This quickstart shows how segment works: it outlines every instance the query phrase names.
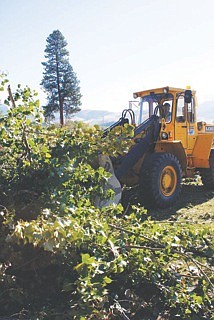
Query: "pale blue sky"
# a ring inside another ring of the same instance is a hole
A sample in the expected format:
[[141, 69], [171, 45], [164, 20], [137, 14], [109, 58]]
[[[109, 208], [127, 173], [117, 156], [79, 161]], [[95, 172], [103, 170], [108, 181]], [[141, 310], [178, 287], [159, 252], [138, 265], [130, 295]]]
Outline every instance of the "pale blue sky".
[[43, 101], [45, 96], [41, 93], [40, 86], [43, 69], [41, 63], [44, 59], [44, 51], [48, 35], [57, 29], [61, 31], [68, 43], [68, 49], [70, 53], [70, 62], [80, 82], [82, 96], [82, 109], [95, 109], [115, 111], [119, 111], [128, 106], [128, 101], [132, 99], [132, 92], [166, 85], [180, 87], [188, 85], [197, 90], [199, 102], [214, 100], [214, 88], [213, 84], [214, 68], [214, 0], [208, 0], [99, 0], [0, 0], [0, 70], [8, 72], [13, 88], [19, 83], [30, 86], [38, 91]]

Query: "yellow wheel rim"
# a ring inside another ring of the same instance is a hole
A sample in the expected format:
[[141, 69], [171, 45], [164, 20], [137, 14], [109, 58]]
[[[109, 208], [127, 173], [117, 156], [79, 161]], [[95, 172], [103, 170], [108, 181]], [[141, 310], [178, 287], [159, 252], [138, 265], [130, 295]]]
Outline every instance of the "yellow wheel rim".
[[177, 175], [175, 170], [174, 167], [170, 166], [166, 166], [161, 173], [160, 180], [160, 189], [163, 195], [167, 197], [171, 196], [174, 192], [176, 188], [177, 184]]

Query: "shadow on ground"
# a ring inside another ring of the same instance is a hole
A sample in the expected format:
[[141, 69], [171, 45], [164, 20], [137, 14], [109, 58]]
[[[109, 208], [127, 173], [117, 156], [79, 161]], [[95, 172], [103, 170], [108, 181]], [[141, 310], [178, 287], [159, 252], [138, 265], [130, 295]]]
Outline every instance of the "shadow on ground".
[[[174, 206], [166, 209], [147, 209], [147, 218], [149, 214], [152, 217], [156, 220], [164, 220], [168, 219], [172, 220], [177, 220], [180, 215], [187, 215], [189, 211], [192, 215], [195, 211], [195, 214], [199, 215], [203, 213], [203, 217], [206, 217], [206, 214], [214, 214], [214, 191], [206, 190], [203, 185], [198, 185], [189, 183], [185, 183], [182, 187], [181, 195], [179, 199]], [[129, 204], [137, 205], [141, 203], [137, 188], [134, 188], [130, 191], [125, 191], [125, 194], [123, 196], [123, 204], [125, 208]]]

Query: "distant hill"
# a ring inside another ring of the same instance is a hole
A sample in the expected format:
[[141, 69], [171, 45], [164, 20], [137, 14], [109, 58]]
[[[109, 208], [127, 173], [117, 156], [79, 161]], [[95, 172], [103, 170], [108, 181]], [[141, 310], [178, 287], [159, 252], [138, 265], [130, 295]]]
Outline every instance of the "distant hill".
[[[122, 111], [121, 109], [121, 112], [111, 112], [104, 110], [82, 110], [76, 114], [72, 117], [73, 120], [86, 122], [90, 124], [96, 124], [104, 126], [108, 126], [115, 122], [121, 117]], [[214, 101], [207, 101], [209, 102], [204, 102], [199, 105], [197, 111], [197, 121], [214, 122]]]
[[77, 121], [82, 121], [91, 124], [91, 125], [96, 124], [100, 125], [101, 126], [108, 126], [115, 122], [121, 117], [122, 111], [121, 109], [121, 112], [111, 112], [103, 110], [81, 110], [81, 111], [75, 114], [72, 118], [72, 120]]
[[[121, 116], [123, 111], [121, 108], [121, 112], [112, 112], [105, 110], [96, 110], [90, 109], [92, 110], [82, 110], [74, 115], [71, 120], [78, 121], [82, 121], [92, 125], [94, 124], [98, 124], [98, 125], [107, 127], [118, 120]], [[214, 101], [208, 101], [200, 104], [197, 111], [197, 121], [199, 121], [214, 122]], [[3, 104], [0, 104], [0, 114], [6, 114], [9, 108], [9, 107]], [[59, 123], [59, 118], [56, 114], [56, 118], [55, 121]]]

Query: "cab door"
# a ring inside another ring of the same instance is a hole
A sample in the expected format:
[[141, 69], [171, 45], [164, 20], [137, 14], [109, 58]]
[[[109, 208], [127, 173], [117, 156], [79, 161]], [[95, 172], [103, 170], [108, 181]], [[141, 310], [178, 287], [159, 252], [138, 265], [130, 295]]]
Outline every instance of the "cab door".
[[183, 96], [179, 96], [176, 101], [176, 107], [175, 126], [175, 140], [179, 140], [181, 141], [184, 148], [185, 149], [187, 150], [188, 146], [188, 137], [187, 130], [188, 132], [187, 114], [186, 110], [187, 106], [184, 101], [184, 97]]
[[188, 138], [188, 154], [191, 154], [195, 144], [197, 137], [197, 127], [195, 109], [195, 101], [193, 97], [190, 103], [188, 103], [186, 108], [187, 114], [187, 120], [188, 132], [187, 130]]

